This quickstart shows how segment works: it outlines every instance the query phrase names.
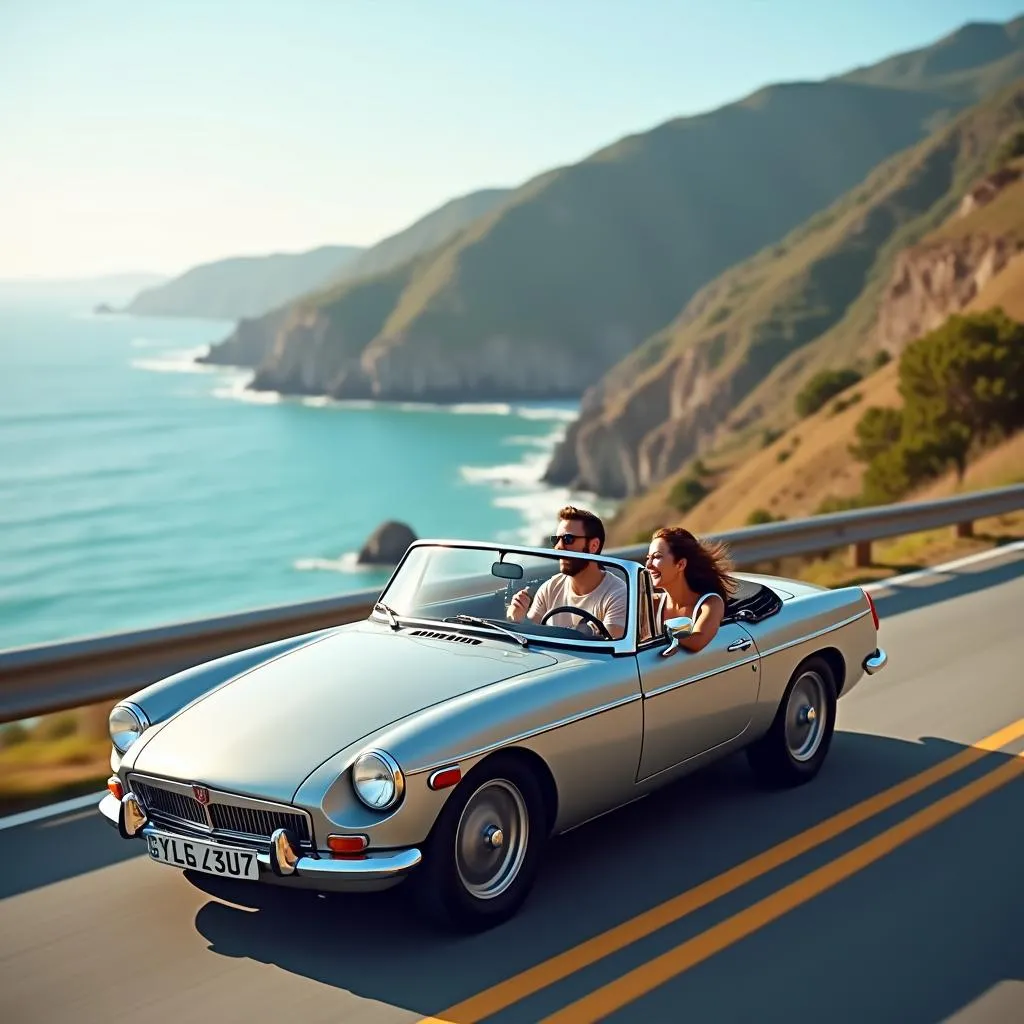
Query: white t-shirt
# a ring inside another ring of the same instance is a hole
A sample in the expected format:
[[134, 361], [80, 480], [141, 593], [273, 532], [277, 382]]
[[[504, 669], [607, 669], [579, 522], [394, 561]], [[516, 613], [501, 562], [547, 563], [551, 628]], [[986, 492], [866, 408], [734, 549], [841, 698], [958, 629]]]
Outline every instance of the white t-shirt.
[[[587, 594], [576, 594], [572, 588], [572, 577], [559, 573], [551, 577], [540, 586], [529, 610], [529, 617], [539, 622], [547, 611], [558, 606], [569, 605], [588, 611], [602, 621], [609, 631], [615, 626], [624, 632], [627, 619], [627, 588], [624, 580], [616, 574], [606, 570], [600, 584]], [[547, 620], [546, 625], [592, 630], [599, 636], [592, 623], [582, 617], [564, 611]]]

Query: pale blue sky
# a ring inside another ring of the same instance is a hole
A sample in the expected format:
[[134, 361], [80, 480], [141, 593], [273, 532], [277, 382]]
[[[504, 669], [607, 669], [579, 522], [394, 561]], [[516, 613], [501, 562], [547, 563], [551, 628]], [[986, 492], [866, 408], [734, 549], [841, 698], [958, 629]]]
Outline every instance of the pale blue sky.
[[198, 262], [228, 255], [304, 249], [327, 243], [371, 244], [455, 195], [485, 186], [512, 185], [670, 117], [710, 109], [773, 81], [822, 78], [932, 41], [968, 20], [1008, 20], [1024, 8], [1021, 0], [706, 0], [702, 3], [665, 0], [182, 0], [2, 0], [0, 15], [0, 277], [63, 276], [138, 270], [174, 273]]

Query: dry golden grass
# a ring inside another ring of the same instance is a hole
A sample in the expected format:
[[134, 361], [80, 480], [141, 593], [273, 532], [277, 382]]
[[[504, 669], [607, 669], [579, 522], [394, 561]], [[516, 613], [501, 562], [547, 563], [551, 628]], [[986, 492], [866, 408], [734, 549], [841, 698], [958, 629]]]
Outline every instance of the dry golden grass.
[[872, 564], [864, 567], [853, 566], [849, 549], [812, 559], [795, 558], [778, 560], [770, 564], [751, 567], [757, 571], [766, 571], [832, 588], [880, 581], [886, 578], [955, 559], [970, 554], [1024, 538], [1024, 511], [977, 521], [974, 525], [974, 537], [958, 538], [952, 527], [928, 531], [878, 542], [872, 546]]
[[[854, 567], [849, 548], [817, 558], [790, 558], [753, 568], [832, 587], [880, 580], [890, 576], [946, 561], [1024, 537], [1024, 511], [976, 521], [972, 537], [958, 538], [953, 526], [879, 541], [872, 545], [872, 565], [864, 567]], [[1024, 430], [978, 458], [966, 471], [962, 484], [958, 486], [953, 472], [910, 495], [907, 500], [925, 500], [1024, 482]]]
[[1024, 252], [1014, 257], [979, 293], [967, 308], [967, 312], [980, 312], [1000, 306], [1006, 314], [1016, 320], [1024, 322]]
[[[843, 393], [837, 399], [857, 401], [836, 413], [836, 398], [813, 415], [793, 425], [768, 447], [756, 449], [756, 439], [721, 448], [704, 459], [714, 472], [705, 482], [715, 489], [691, 510], [682, 514], [672, 507], [669, 496], [676, 477], [668, 480], [624, 504], [609, 528], [609, 544], [630, 544], [660, 525], [682, 522], [698, 534], [745, 527], [753, 513], [762, 509], [777, 518], [796, 518], [814, 514], [826, 498], [852, 498], [860, 492], [864, 466], [850, 455], [848, 447], [855, 437], [855, 425], [869, 406], [895, 407], [899, 406], [897, 360], [892, 361]], [[1024, 237], [1024, 178], [1006, 188], [995, 200], [964, 217], [952, 216], [924, 241], [976, 233]], [[1009, 316], [1024, 322], [1024, 252], [1011, 260], [972, 301], [964, 312], [980, 312], [1000, 305]], [[949, 478], [928, 489], [928, 493], [949, 493]], [[1024, 454], [1011, 445], [1004, 459], [1024, 459]]]
[[110, 705], [105, 703], [43, 716], [29, 729], [8, 727], [0, 732], [0, 814], [8, 814], [76, 795], [102, 789], [110, 772], [110, 745], [105, 723]]
[[[682, 522], [697, 534], [744, 527], [753, 511], [763, 508], [776, 517], [795, 518], [813, 514], [826, 497], [852, 497], [860, 491], [863, 466], [852, 458], [846, 447], [855, 439], [854, 429], [865, 409], [872, 405], [897, 407], [900, 401], [897, 389], [897, 365], [893, 360], [826, 404], [821, 410], [796, 424], [770, 445], [744, 459], [741, 452], [736, 466], [721, 466], [721, 481], [713, 491], [685, 515], [672, 509], [667, 498], [673, 481], [668, 481], [624, 507], [610, 529], [611, 544], [630, 543], [641, 533], [662, 525]], [[861, 397], [842, 411], [834, 412], [837, 400], [848, 400], [856, 394]]]

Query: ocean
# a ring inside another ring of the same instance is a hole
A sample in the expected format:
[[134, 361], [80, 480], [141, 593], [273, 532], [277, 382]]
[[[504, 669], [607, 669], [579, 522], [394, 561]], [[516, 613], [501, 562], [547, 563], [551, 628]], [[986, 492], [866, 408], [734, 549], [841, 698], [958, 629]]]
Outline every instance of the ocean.
[[94, 315], [90, 310], [105, 296], [0, 293], [0, 649], [92, 636], [381, 587], [390, 571], [356, 566], [356, 554], [371, 532], [386, 518], [405, 521], [419, 537], [461, 537], [535, 543], [552, 530], [555, 510], [570, 499], [610, 513], [611, 504], [539, 483], [547, 458], [576, 412], [575, 403], [515, 403], [443, 407], [419, 404], [337, 403], [245, 391], [250, 371], [199, 366], [194, 358], [230, 332], [232, 323]]

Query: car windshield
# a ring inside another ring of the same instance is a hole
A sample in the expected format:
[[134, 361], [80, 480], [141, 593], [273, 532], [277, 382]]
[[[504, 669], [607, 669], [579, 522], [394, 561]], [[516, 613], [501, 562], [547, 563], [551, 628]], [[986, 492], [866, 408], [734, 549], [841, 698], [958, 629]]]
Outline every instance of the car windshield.
[[[552, 550], [550, 554], [511, 552], [498, 546], [458, 547], [439, 544], [412, 547], [382, 594], [375, 615], [388, 621], [415, 619], [491, 629], [498, 635], [516, 634], [510, 639], [531, 643], [540, 640], [607, 643], [609, 639], [588, 616], [563, 611], [547, 617], [547, 622], [533, 621], [525, 617], [517, 623], [508, 617], [508, 609], [516, 593], [526, 588], [532, 603], [540, 586], [564, 570], [593, 564], [612, 577], [596, 577], [602, 595], [625, 586], [625, 599], [620, 596], [616, 604], [626, 609], [632, 599], [627, 573], [617, 563], [572, 559], [571, 553]], [[547, 610], [566, 605], [595, 607], [593, 597], [574, 598], [569, 577], [561, 576], [558, 600], [547, 605]]]

